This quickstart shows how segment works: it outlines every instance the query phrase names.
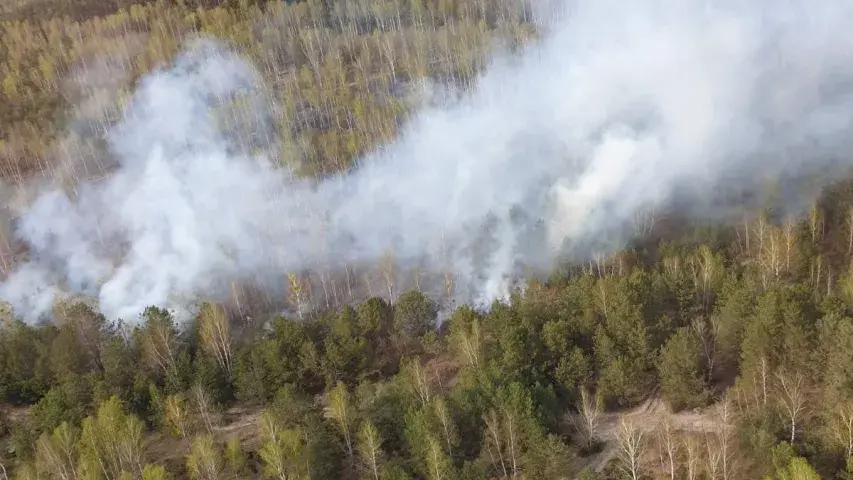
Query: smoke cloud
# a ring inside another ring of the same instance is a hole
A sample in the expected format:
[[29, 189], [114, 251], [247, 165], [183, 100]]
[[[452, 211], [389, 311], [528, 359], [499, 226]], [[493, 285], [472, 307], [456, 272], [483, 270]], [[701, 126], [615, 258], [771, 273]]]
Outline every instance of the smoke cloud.
[[[582, 0], [548, 3], [561, 12], [545, 18], [543, 39], [516, 56], [497, 56], [470, 93], [421, 111], [402, 131], [396, 141], [361, 159], [356, 170], [316, 182], [298, 179], [263, 156], [245, 154], [217, 129], [211, 107], [237, 95], [250, 100], [259, 119], [265, 116], [259, 77], [243, 59], [206, 39], [190, 44], [170, 69], [152, 73], [140, 83], [125, 119], [108, 136], [118, 166], [107, 180], [78, 184], [75, 196], [47, 187], [19, 216], [14, 234], [30, 246], [31, 255], [0, 288], [0, 297], [12, 304], [17, 314], [33, 321], [48, 314], [57, 295], [77, 294], [95, 297], [107, 317], [133, 320], [148, 304], [179, 308], [198, 296], [224, 294], [230, 281], [252, 280], [279, 290], [285, 272], [316, 271], [379, 263], [391, 251], [400, 271], [421, 266], [453, 273], [457, 300], [483, 303], [504, 296], [513, 276], [528, 269], [545, 270], [562, 254], [578, 260], [597, 250], [619, 248], [629, 236], [636, 217], [649, 209], [686, 202], [699, 214], [720, 215], [713, 207], [726, 188], [755, 189], [766, 178], [836, 177], [850, 167], [851, 120], [853, 116], [853, 30], [853, 0], [782, 0], [767, 8], [762, 1], [645, 0], [640, 2]], [[791, 208], [809, 199], [791, 197]]]

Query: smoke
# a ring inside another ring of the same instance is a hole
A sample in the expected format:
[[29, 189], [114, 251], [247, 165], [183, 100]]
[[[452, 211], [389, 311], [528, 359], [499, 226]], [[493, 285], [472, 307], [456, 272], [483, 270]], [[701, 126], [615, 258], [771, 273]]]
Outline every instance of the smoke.
[[[301, 181], [263, 155], [249, 155], [219, 130], [210, 109], [236, 97], [249, 101], [262, 126], [265, 113], [259, 77], [243, 59], [207, 40], [190, 44], [170, 69], [152, 73], [141, 82], [124, 121], [109, 133], [110, 146], [118, 166], [107, 180], [80, 184], [74, 197], [47, 187], [19, 217], [15, 235], [30, 245], [31, 257], [0, 288], [18, 314], [32, 321], [48, 314], [57, 295], [77, 294], [95, 297], [108, 318], [134, 319], [146, 305], [181, 307], [197, 296], [222, 294], [229, 282], [250, 279], [278, 289], [286, 272], [321, 271], [352, 265], [375, 265], [391, 254], [399, 271], [425, 267], [454, 273], [454, 295], [461, 301], [486, 302], [505, 296], [512, 277], [525, 269], [546, 270], [561, 254], [579, 259], [598, 250], [618, 248], [629, 237], [634, 219], [650, 209], [689, 203], [694, 213], [716, 218], [723, 189], [757, 189], [766, 178], [836, 177], [850, 167], [853, 67], [848, 60], [853, 48], [853, 0], [779, 1], [768, 8], [760, 1], [645, 0], [640, 2], [582, 0], [548, 3], [561, 11], [546, 19], [542, 40], [516, 56], [497, 56], [470, 93], [421, 111], [402, 131], [396, 141], [359, 160], [357, 170], [317, 182]], [[792, 210], [810, 199], [795, 196], [785, 199]]]

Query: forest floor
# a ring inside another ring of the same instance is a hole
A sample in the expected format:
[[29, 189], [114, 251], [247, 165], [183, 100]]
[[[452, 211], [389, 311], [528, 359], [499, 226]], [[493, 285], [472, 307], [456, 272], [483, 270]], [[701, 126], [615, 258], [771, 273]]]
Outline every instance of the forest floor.
[[[235, 438], [239, 440], [245, 451], [256, 451], [260, 443], [258, 422], [262, 407], [257, 406], [251, 407], [235, 406], [215, 416], [211, 434], [218, 442], [225, 443]], [[177, 471], [183, 470], [186, 456], [189, 452], [189, 441], [185, 439], [179, 439], [167, 433], [156, 431], [146, 436], [146, 453], [149, 461], [154, 461]], [[425, 371], [440, 390], [446, 391], [453, 387], [458, 379], [459, 366], [450, 355], [441, 355], [429, 360], [425, 366]], [[321, 402], [326, 403], [324, 398]]]
[[[227, 410], [216, 420], [211, 433], [218, 442], [226, 443], [235, 438], [239, 439], [244, 449], [252, 451], [258, 448], [258, 419], [261, 412], [260, 408], [247, 408], [235, 407]], [[189, 452], [189, 442], [159, 431], [148, 434], [146, 441], [146, 455], [149, 461], [154, 461], [171, 469], [182, 470]]]
[[618, 450], [617, 433], [620, 426], [620, 420], [624, 418], [643, 430], [646, 442], [650, 441], [655, 430], [663, 420], [668, 419], [676, 432], [695, 434], [711, 433], [719, 430], [722, 425], [717, 416], [717, 406], [713, 405], [700, 409], [673, 413], [659, 395], [655, 394], [636, 407], [621, 411], [605, 412], [598, 428], [598, 438], [605, 443], [602, 451], [588, 458], [590, 467], [599, 472], [603, 470], [611, 460], [617, 456]]
[[[604, 412], [598, 428], [598, 438], [604, 442], [603, 449], [598, 453], [586, 458], [586, 465], [600, 472], [618, 455], [617, 434], [621, 418], [625, 418], [642, 429], [646, 442], [653, 442], [654, 431], [664, 419], [669, 419], [676, 432], [700, 435], [717, 431], [721, 425], [716, 413], [716, 405], [700, 409], [673, 413], [659, 395], [654, 395], [636, 407], [620, 411]], [[260, 408], [248, 409], [235, 407], [226, 411], [214, 427], [213, 435], [218, 441], [225, 442], [237, 437], [246, 449], [253, 450], [258, 447], [257, 425]], [[149, 459], [155, 459], [162, 464], [182, 469], [188, 450], [188, 442], [160, 432], [154, 432], [147, 437], [147, 451]], [[654, 445], [646, 452], [651, 456]]]
[[[623, 417], [642, 429], [645, 441], [650, 448], [646, 450], [649, 457], [657, 456], [653, 437], [662, 420], [669, 419], [675, 432], [699, 435], [716, 432], [721, 427], [716, 404], [701, 408], [673, 413], [657, 391], [639, 405], [627, 409], [603, 412], [598, 428], [598, 438], [605, 444], [600, 452], [585, 458], [586, 465], [600, 472], [618, 455], [617, 433]], [[211, 432], [218, 441], [226, 442], [236, 437], [247, 450], [255, 450], [258, 446], [258, 419], [261, 408], [233, 407], [222, 413]], [[188, 450], [188, 442], [160, 432], [154, 432], [147, 437], [148, 458], [182, 469]], [[448, 356], [439, 356], [430, 360], [425, 366], [428, 375], [444, 390], [451, 388], [458, 378], [459, 365]]]

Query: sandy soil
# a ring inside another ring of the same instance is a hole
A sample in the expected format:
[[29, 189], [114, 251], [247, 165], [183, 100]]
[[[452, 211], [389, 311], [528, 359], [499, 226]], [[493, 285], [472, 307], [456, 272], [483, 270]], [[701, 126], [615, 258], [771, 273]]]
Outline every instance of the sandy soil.
[[650, 435], [663, 419], [669, 418], [676, 430], [683, 432], [700, 433], [717, 431], [721, 425], [716, 419], [716, 406], [712, 406], [701, 409], [673, 413], [659, 396], [655, 395], [639, 405], [631, 409], [615, 412], [605, 412], [598, 428], [598, 438], [606, 443], [603, 450], [590, 458], [589, 465], [597, 471], [602, 471], [605, 467], [616, 455], [616, 434], [621, 417], [625, 416]]

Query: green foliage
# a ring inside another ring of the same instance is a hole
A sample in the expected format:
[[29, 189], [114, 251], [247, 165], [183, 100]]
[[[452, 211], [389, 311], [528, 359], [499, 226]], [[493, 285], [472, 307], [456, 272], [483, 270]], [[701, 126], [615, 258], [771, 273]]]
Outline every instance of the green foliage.
[[682, 327], [671, 336], [660, 352], [658, 367], [661, 388], [664, 396], [674, 410], [678, 410], [700, 406], [706, 401], [706, 388], [701, 370], [701, 347], [694, 333], [688, 327]]
[[776, 478], [779, 480], [819, 480], [821, 477], [809, 464], [807, 460], [801, 457], [793, 457], [786, 467], [778, 471]]
[[58, 334], [54, 339], [51, 346], [51, 369], [54, 377], [60, 382], [71, 382], [75, 378], [81, 376], [89, 370], [88, 359], [86, 355], [78, 341], [77, 332], [69, 325], [67, 324], [60, 328]]
[[135, 366], [139, 364], [140, 359], [132, 347], [121, 336], [111, 336], [104, 340], [100, 356], [102, 371], [99, 381], [103, 394], [96, 401], [102, 401], [112, 396], [116, 396], [129, 403], [132, 399]]
[[63, 422], [68, 422], [74, 424], [79, 424], [89, 411], [91, 400], [91, 391], [83, 378], [72, 381], [51, 388], [33, 408], [32, 413], [32, 421], [37, 430], [41, 432], [51, 431]]
[[228, 475], [234, 478], [242, 478], [248, 474], [248, 459], [238, 439], [234, 438], [229, 441], [225, 446], [224, 453], [224, 463]]
[[304, 387], [311, 385], [310, 376], [320, 373], [306, 371], [306, 367], [311, 365], [309, 353], [313, 353], [313, 348], [305, 346], [311, 344], [304, 325], [298, 322], [283, 317], [279, 317], [274, 320], [272, 332], [249, 344], [240, 351], [237, 362], [235, 381], [237, 398], [244, 401], [266, 402], [272, 399], [278, 389], [288, 384], [298, 384]]
[[169, 480], [172, 478], [162, 465], [146, 464], [142, 471], [142, 480]]
[[376, 428], [369, 420], [363, 422], [358, 432], [356, 447], [361, 465], [361, 470], [365, 476], [370, 477], [377, 478], [384, 469], [385, 455], [382, 449], [382, 441]]
[[[6, 317], [0, 331], [0, 394], [5, 405], [30, 409], [8, 415], [8, 464], [21, 478], [60, 477], [74, 466], [77, 478], [303, 478], [458, 479], [507, 478], [610, 478], [589, 469], [563, 419], [574, 411], [582, 387], [607, 400], [607, 407], [631, 408], [660, 393], [676, 410], [720, 402], [724, 392], [733, 413], [723, 429], [704, 432], [701, 455], [706, 470], [723, 443], [730, 446], [727, 478], [818, 478], [844, 469], [853, 397], [853, 282], [850, 276], [852, 183], [838, 185], [797, 223], [746, 214], [741, 225], [676, 225], [660, 246], [643, 239], [637, 247], [586, 263], [562, 265], [548, 282], [531, 281], [523, 293], [483, 311], [459, 305], [444, 325], [437, 327], [438, 300], [422, 294], [443, 289], [418, 271], [413, 289], [398, 294], [400, 272], [390, 255], [379, 266], [381, 278], [321, 275], [322, 291], [294, 274], [288, 300], [299, 303], [299, 319], [275, 318], [268, 324], [228, 324], [224, 310], [205, 305], [196, 325], [184, 329], [165, 308], [149, 307], [129, 331], [81, 303], [58, 304], [56, 324], [27, 325]], [[110, 155], [102, 138], [139, 77], [172, 59], [184, 39], [198, 32], [215, 35], [252, 60], [275, 103], [271, 133], [237, 124], [255, 112], [236, 102], [211, 112], [234, 143], [253, 152], [277, 152], [274, 161], [301, 176], [319, 178], [351, 169], [355, 159], [394, 138], [418, 105], [406, 93], [425, 80], [468, 89], [497, 45], [516, 49], [537, 35], [530, 12], [509, 1], [449, 0], [294, 1], [68, 2], [15, 0], [0, 4], [0, 177], [12, 184], [47, 175], [72, 187], [81, 179], [105, 174], [97, 165]], [[806, 408], [798, 418], [796, 445], [778, 444], [789, 432], [781, 373], [801, 374]], [[144, 456], [145, 436], [170, 427], [182, 440], [160, 438], [169, 450], [170, 460]], [[110, 60], [112, 86], [78, 85], [66, 80], [93, 74], [100, 54]], [[261, 407], [259, 445], [230, 435]], [[211, 418], [203, 419], [191, 400], [195, 384], [211, 395]], [[52, 160], [55, 147], [83, 161], [57, 169]], [[66, 112], [68, 103], [104, 106]], [[65, 122], [90, 126], [65, 135]], [[686, 470], [686, 453], [680, 450], [681, 472]], [[325, 309], [309, 313], [307, 303]]]
[[49, 434], [45, 432], [38, 438], [36, 450], [36, 465], [38, 469], [52, 476], [63, 478], [68, 478], [75, 470], [74, 453], [80, 430], [64, 422]]
[[34, 455], [35, 445], [38, 437], [36, 429], [29, 422], [23, 421], [12, 425], [10, 429], [8, 443], [8, 451], [17, 460], [21, 463], [26, 463], [33, 459]]
[[219, 478], [223, 470], [222, 453], [210, 435], [201, 435], [193, 439], [190, 444], [190, 451], [186, 459], [187, 469], [192, 479], [196, 479], [211, 480]]
[[853, 318], [832, 314], [822, 318], [819, 327], [819, 334], [821, 348], [818, 353], [818, 358], [825, 391], [825, 399], [829, 404], [834, 405], [848, 398], [853, 397]]
[[369, 350], [368, 339], [361, 335], [359, 317], [356, 311], [350, 307], [343, 307], [337, 316], [333, 319], [328, 337], [325, 344], [324, 367], [326, 371], [326, 385], [334, 385], [345, 379], [348, 383], [354, 383], [361, 379], [368, 365], [369, 357]]
[[0, 332], [0, 388], [4, 401], [12, 404], [31, 403], [36, 401], [48, 391], [53, 380], [50, 368], [50, 346], [57, 333], [57, 329], [53, 327], [47, 327], [36, 329], [17, 321], [3, 326]]
[[303, 432], [297, 428], [283, 428], [273, 414], [265, 412], [259, 420], [261, 428], [261, 445], [258, 452], [266, 475], [276, 478], [299, 478], [305, 474], [307, 465], [305, 461], [306, 451]]
[[437, 305], [420, 291], [410, 290], [402, 294], [397, 300], [394, 306], [394, 325], [396, 330], [407, 336], [414, 338], [422, 338], [426, 333], [435, 329], [437, 313]]
[[144, 455], [143, 424], [137, 417], [125, 413], [122, 403], [117, 397], [112, 397], [99, 406], [96, 416], [87, 417], [83, 422], [78, 449], [80, 453], [80, 469], [91, 475], [103, 473], [110, 478], [114, 478], [127, 468], [141, 468]]
[[207, 355], [201, 354], [197, 354], [193, 361], [192, 367], [194, 384], [202, 387], [211, 396], [211, 401], [215, 404], [228, 404], [233, 398], [234, 394], [228, 375], [213, 358]]
[[[375, 341], [379, 341], [383, 336], [387, 336], [391, 330], [392, 322], [396, 322], [399, 301], [406, 298], [407, 292], [400, 296], [397, 304], [393, 309], [384, 299], [377, 297], [370, 298], [360, 304], [357, 309], [356, 313], [358, 320], [358, 329], [366, 335], [372, 337]], [[350, 315], [351, 311], [346, 313]]]
[[[657, 391], [675, 410], [704, 406], [723, 380], [730, 381], [727, 445], [736, 459], [729, 474], [793, 478], [814, 476], [810, 463], [829, 473], [842, 470], [845, 433], [853, 397], [851, 311], [825, 297], [818, 302], [804, 285], [780, 282], [761, 290], [747, 283], [750, 273], [736, 269], [701, 288], [666, 263], [658, 269], [637, 265], [622, 275], [576, 274], [550, 285], [533, 283], [524, 295], [480, 312], [461, 306], [441, 329], [434, 329], [435, 305], [416, 290], [401, 294], [393, 307], [379, 298], [299, 320], [276, 317], [267, 330], [247, 331], [243, 340], [230, 343], [237, 353], [233, 375], [204, 347], [199, 328], [179, 329], [167, 311], [149, 308], [129, 339], [117, 333], [96, 315], [81, 309], [63, 328], [15, 325], [0, 333], [0, 369], [15, 398], [25, 398], [21, 372], [41, 372], [48, 388], [31, 410], [30, 421], [38, 435], [26, 435], [27, 423], [11, 423], [11, 454], [22, 473], [32, 466], [52, 475], [73, 466], [82, 475], [100, 475], [105, 467], [111, 477], [241, 478], [257, 476], [312, 478], [482, 478], [486, 477], [593, 478], [575, 440], [566, 439], [565, 414], [574, 413], [582, 387], [613, 405], [631, 406]], [[144, 437], [147, 428], [167, 428], [189, 446], [184, 469], [143, 467]], [[258, 446], [220, 439], [216, 426], [230, 413], [220, 410], [236, 400], [239, 413], [245, 406], [263, 405]], [[776, 444], [790, 433], [782, 379], [800, 372], [807, 403], [819, 398], [819, 407], [797, 416], [797, 445]], [[684, 249], [675, 252], [682, 261], [718, 263], [714, 253]], [[44, 352], [19, 363], [11, 353], [21, 338], [28, 347], [15, 353]], [[707, 433], [708, 456], [723, 443], [716, 433]], [[195, 385], [209, 396], [205, 411], [194, 400]], [[56, 452], [74, 450], [69, 462]], [[101, 403], [96, 415], [91, 414], [92, 403]]]
[[[338, 478], [340, 474], [342, 455], [341, 443], [336, 433], [335, 426], [330, 423], [321, 407], [315, 403], [313, 399], [293, 386], [289, 385], [284, 387], [277, 392], [273, 401], [265, 410], [266, 418], [273, 425], [278, 427], [302, 432], [307, 443], [304, 448], [304, 457], [308, 463], [307, 469], [311, 472], [311, 478], [319, 479], [328, 478]], [[278, 451], [276, 446], [273, 451]]]

